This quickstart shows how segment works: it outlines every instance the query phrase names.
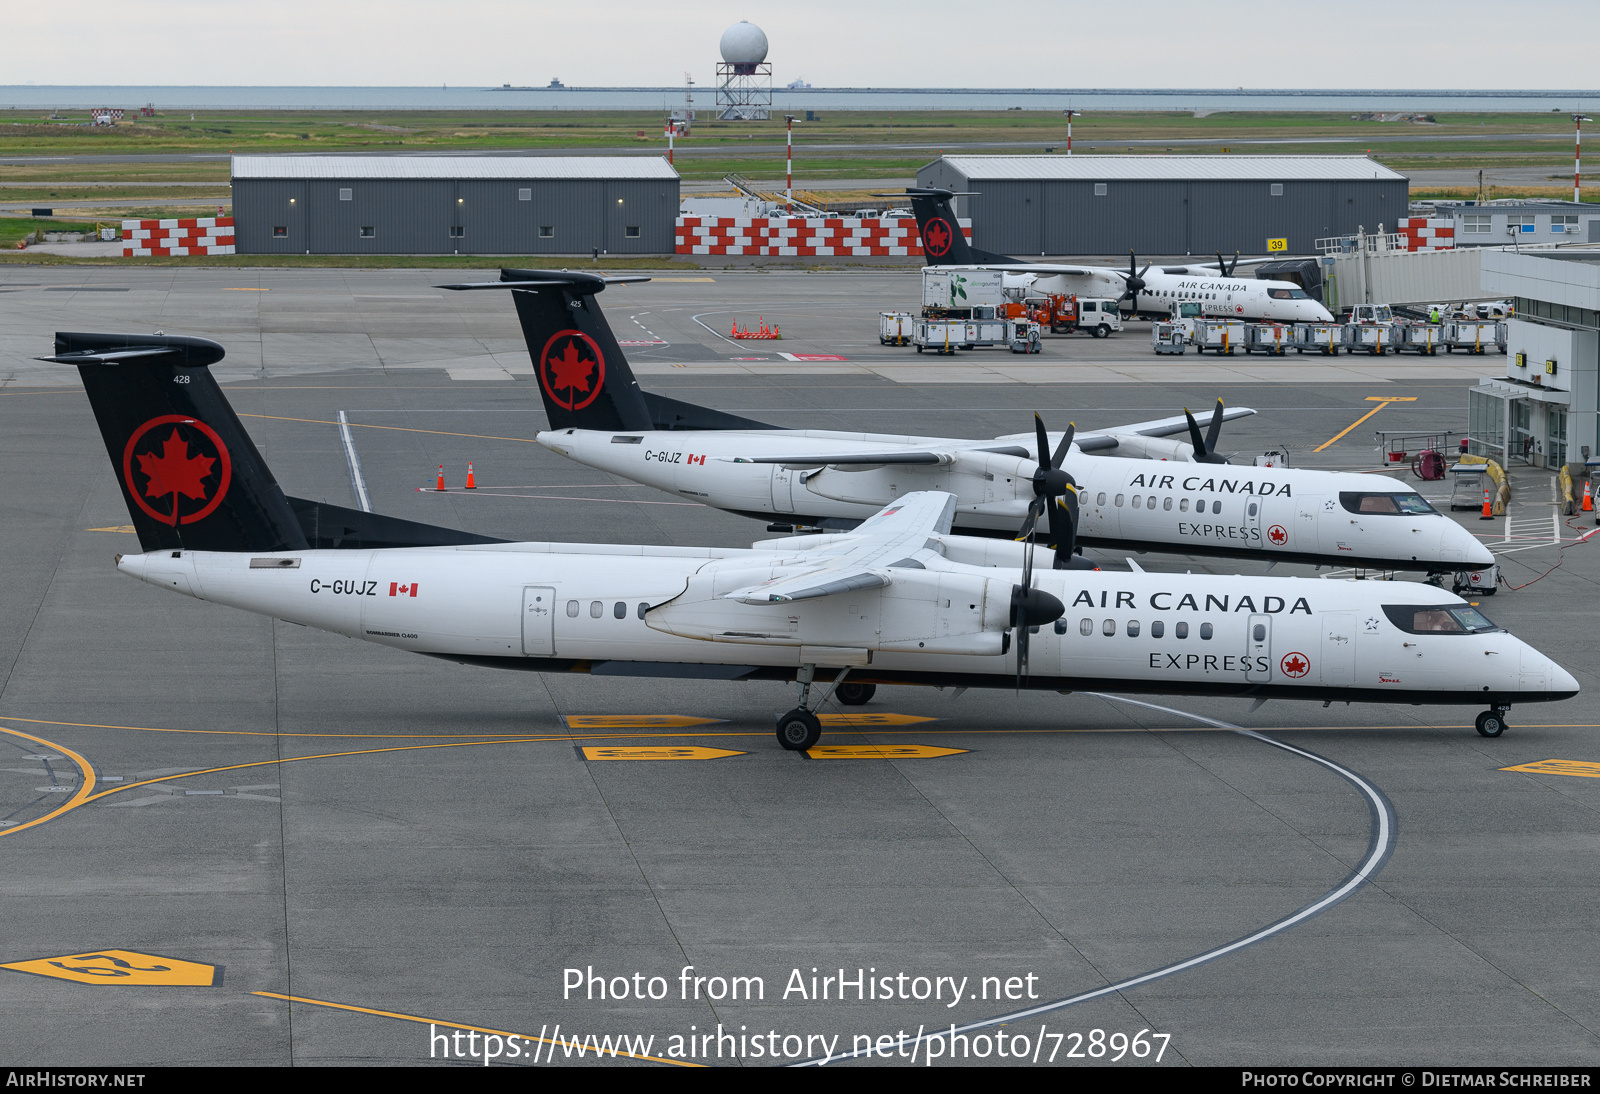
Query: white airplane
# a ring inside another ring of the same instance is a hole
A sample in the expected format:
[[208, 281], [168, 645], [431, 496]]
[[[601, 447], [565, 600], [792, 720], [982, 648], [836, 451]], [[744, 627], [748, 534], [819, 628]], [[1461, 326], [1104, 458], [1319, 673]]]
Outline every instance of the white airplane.
[[[1066, 475], [1082, 504], [1077, 543], [1099, 547], [1444, 573], [1488, 567], [1494, 557], [1478, 540], [1401, 481], [1381, 476], [1272, 467], [1229, 467], [1216, 450], [1223, 421], [1255, 412], [1216, 404], [1206, 436], [1189, 413], [1075, 436], [1062, 457], [1062, 440], [1072, 432], [1017, 434], [982, 440], [786, 429], [641, 391], [595, 297], [610, 282], [647, 280], [553, 271], [503, 270], [498, 282], [443, 286], [452, 289], [512, 290], [551, 427], [535, 438], [546, 448], [592, 467], [719, 508], [794, 527], [847, 528], [909, 491], [942, 490], [956, 495], [956, 530], [968, 535], [1012, 535], [1037, 501], [1059, 502], [1067, 482], [1050, 480], [1047, 464]], [[1051, 529], [1061, 508], [1050, 505]]]
[[1568, 699], [1580, 689], [1570, 674], [1454, 596], [1421, 584], [1032, 569], [1033, 545], [953, 535], [956, 497], [942, 490], [906, 494], [846, 534], [776, 539], [744, 549], [500, 541], [285, 496], [208, 371], [224, 348], [201, 338], [58, 333], [51, 361], [77, 364], [144, 553], [117, 556], [118, 570], [162, 589], [370, 642], [472, 665], [596, 675], [796, 682], [800, 703], [775, 723], [781, 746], [803, 751], [820, 738], [816, 709], [832, 694], [863, 703], [879, 683], [1020, 688], [1023, 677], [1047, 689], [1481, 705], [1478, 732], [1498, 737], [1512, 703]]
[[1224, 261], [1219, 254], [1217, 263], [1183, 264], [1139, 268], [1131, 253], [1128, 270], [1077, 264], [1037, 263], [972, 248], [959, 228], [951, 202], [956, 192], [932, 188], [908, 188], [925, 253], [931, 267], [1002, 270], [1004, 287], [1017, 295], [1074, 294], [1084, 298], [1115, 297], [1132, 314], [1165, 317], [1181, 302], [1198, 302], [1203, 317], [1322, 323], [1334, 321], [1329, 311], [1294, 282], [1233, 277], [1238, 266], [1279, 260], [1275, 258]]

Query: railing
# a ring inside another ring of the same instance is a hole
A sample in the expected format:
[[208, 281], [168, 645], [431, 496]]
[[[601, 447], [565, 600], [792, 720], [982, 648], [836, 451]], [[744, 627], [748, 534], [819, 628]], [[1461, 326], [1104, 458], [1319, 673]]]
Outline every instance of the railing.
[[1408, 246], [1405, 237], [1398, 233], [1381, 233], [1377, 234], [1357, 233], [1359, 234], [1314, 239], [1314, 248], [1323, 254], [1355, 254], [1364, 251], [1368, 253], [1408, 252]]

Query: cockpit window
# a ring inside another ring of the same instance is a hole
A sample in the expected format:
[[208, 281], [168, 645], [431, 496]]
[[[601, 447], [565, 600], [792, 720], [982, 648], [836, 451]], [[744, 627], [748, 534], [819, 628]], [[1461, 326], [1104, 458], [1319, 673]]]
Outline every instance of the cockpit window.
[[1295, 288], [1274, 288], [1268, 290], [1270, 297], [1274, 299], [1309, 299], [1308, 295], [1303, 289]]
[[1433, 514], [1438, 513], [1424, 498], [1416, 494], [1396, 494], [1392, 493], [1372, 494], [1353, 492], [1340, 492], [1341, 505], [1349, 512], [1363, 514], [1404, 514], [1408, 515]]
[[1385, 605], [1383, 610], [1391, 623], [1401, 630], [1413, 634], [1433, 634], [1440, 633], [1471, 634], [1492, 632], [1502, 630], [1476, 609], [1468, 606], [1427, 605], [1423, 606]]

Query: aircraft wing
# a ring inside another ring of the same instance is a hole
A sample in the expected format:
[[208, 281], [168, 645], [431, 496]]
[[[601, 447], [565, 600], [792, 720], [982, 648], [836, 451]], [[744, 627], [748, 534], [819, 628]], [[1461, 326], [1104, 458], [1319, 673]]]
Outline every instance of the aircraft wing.
[[909, 493], [860, 524], [843, 544], [835, 542], [822, 552], [816, 566], [807, 566], [798, 572], [726, 593], [723, 598], [754, 605], [819, 598], [857, 590], [884, 587], [892, 582], [887, 570], [899, 562], [923, 568], [909, 556], [927, 547], [930, 536], [949, 533], [954, 518], [955, 496], [942, 490]]
[[[1228, 264], [1230, 270], [1236, 268], [1283, 261], [1290, 256], [1279, 255], [1256, 258], [1241, 259]], [[1200, 270], [1220, 272], [1221, 268], [1220, 263], [1212, 262], [1211, 263], [1191, 264], [1181, 267], [1166, 268], [1168, 273], [1181, 269], [1186, 273]]]
[[779, 464], [790, 469], [800, 469], [831, 466], [903, 464], [926, 465], [949, 465], [955, 461], [954, 455], [946, 452], [899, 450], [890, 452], [752, 457], [722, 457], [723, 462], [754, 464]]
[[1125, 277], [1127, 273], [1112, 268], [1091, 266], [1042, 263], [1020, 263], [991, 263], [976, 265], [938, 267], [940, 271], [979, 270], [990, 270], [1008, 273], [1033, 273], [1053, 275], [1084, 276], [1100, 274], [1107, 274]]
[[[1095, 451], [1096, 447], [1103, 448], [1115, 447], [1115, 439], [1118, 434], [1126, 435], [1130, 434], [1148, 437], [1163, 437], [1186, 433], [1188, 429], [1187, 419], [1181, 415], [1161, 419], [1121, 426], [1088, 434], [1080, 434], [1074, 441], [1085, 451]], [[1223, 420], [1229, 421], [1256, 414], [1253, 408], [1233, 407], [1224, 409]]]

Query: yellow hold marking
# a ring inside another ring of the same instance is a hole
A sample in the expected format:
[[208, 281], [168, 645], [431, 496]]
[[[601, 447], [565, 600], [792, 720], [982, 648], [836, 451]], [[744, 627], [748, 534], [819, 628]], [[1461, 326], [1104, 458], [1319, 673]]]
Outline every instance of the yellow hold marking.
[[700, 746], [651, 746], [628, 747], [585, 746], [579, 750], [584, 759], [593, 761], [616, 760], [710, 760], [745, 755], [745, 752]]
[[898, 726], [937, 721], [935, 717], [906, 715], [893, 713], [862, 713], [831, 713], [818, 715], [821, 725], [838, 728], [846, 728], [854, 726]]
[[680, 728], [713, 724], [725, 720], [677, 715], [627, 714], [623, 715], [568, 715], [562, 717], [570, 729], [662, 728]]
[[1549, 759], [1503, 768], [1499, 770], [1544, 774], [1551, 774], [1595, 778], [1600, 778], [1600, 763], [1580, 761], [1570, 761], [1558, 759]]
[[808, 750], [807, 754], [812, 759], [891, 759], [938, 758], [962, 754], [970, 750], [923, 745], [896, 745], [817, 745]]
[[102, 949], [69, 956], [31, 960], [0, 965], [4, 968], [86, 984], [154, 986], [218, 986], [222, 983], [223, 967], [118, 949]]

